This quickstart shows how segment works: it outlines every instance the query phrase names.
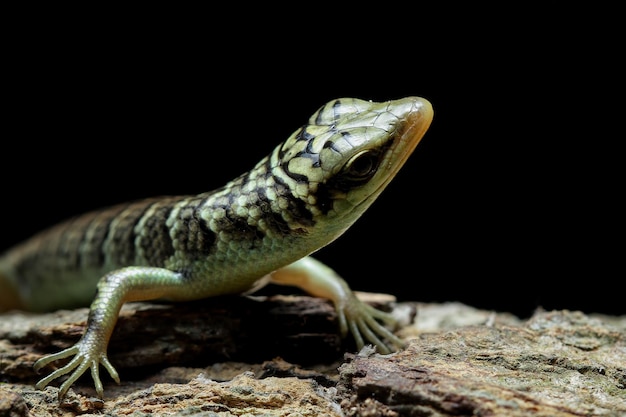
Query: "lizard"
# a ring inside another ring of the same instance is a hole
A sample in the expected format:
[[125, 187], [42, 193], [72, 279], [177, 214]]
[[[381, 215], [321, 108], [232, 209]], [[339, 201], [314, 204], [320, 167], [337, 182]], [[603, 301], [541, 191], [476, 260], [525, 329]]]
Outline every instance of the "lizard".
[[359, 300], [346, 282], [332, 269], [311, 256], [343, 234], [368, 208], [396, 175], [428, 130], [434, 115], [431, 102], [418, 96], [380, 102], [348, 98], [334, 99], [323, 105], [301, 126], [251, 169], [220, 188], [195, 195], [169, 196], [142, 199], [115, 205], [76, 216], [42, 231], [0, 255], [0, 312], [15, 309], [44, 312], [90, 305], [84, 332], [77, 344], [59, 352], [43, 356], [33, 364], [36, 372], [59, 359], [72, 359], [37, 382], [35, 387], [42, 390], [55, 379], [71, 374], [59, 386], [58, 399], [62, 400], [73, 383], [89, 369], [98, 397], [105, 398], [99, 371], [103, 366], [117, 384], [121, 383], [118, 373], [107, 357], [107, 347], [122, 306], [125, 302], [157, 300], [181, 302], [229, 294], [247, 294], [268, 283], [295, 286], [314, 296], [331, 300], [336, 310], [339, 330], [344, 337], [350, 332], [360, 350], [368, 342], [384, 355], [401, 349], [406, 343], [388, 328], [396, 323], [393, 316]]

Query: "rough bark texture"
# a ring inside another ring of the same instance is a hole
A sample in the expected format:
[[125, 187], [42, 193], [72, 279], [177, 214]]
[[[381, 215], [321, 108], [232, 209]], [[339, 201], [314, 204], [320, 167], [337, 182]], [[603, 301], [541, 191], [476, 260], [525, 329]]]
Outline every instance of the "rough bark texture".
[[109, 347], [109, 357], [120, 373], [123, 383], [117, 387], [103, 370], [105, 401], [95, 399], [90, 376], [82, 377], [59, 404], [56, 385], [39, 392], [33, 386], [38, 378], [31, 366], [43, 354], [70, 346], [80, 337], [87, 314], [86, 309], [33, 316], [16, 312], [0, 315], [0, 416], [73, 416], [77, 415], [192, 416], [557, 416], [626, 416], [626, 317], [598, 317], [570, 311], [539, 311], [526, 322], [511, 315], [481, 311], [456, 303], [433, 305], [414, 303], [396, 303], [394, 311], [406, 324], [398, 333], [408, 341], [407, 348], [393, 355], [379, 355], [367, 349], [353, 355], [354, 346], [338, 337], [333, 307], [326, 301], [302, 296], [276, 297], [226, 297], [203, 302], [169, 305], [136, 303], [125, 307]]

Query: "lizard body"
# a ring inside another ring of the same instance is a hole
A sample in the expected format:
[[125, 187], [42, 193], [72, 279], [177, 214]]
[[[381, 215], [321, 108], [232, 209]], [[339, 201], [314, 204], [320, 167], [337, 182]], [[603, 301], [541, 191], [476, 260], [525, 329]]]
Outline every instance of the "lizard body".
[[34, 363], [37, 370], [56, 360], [73, 356], [68, 364], [39, 381], [37, 387], [42, 388], [58, 377], [71, 373], [58, 390], [60, 400], [81, 374], [90, 369], [99, 397], [104, 396], [98, 366], [103, 365], [118, 384], [118, 374], [107, 358], [106, 349], [120, 309], [125, 302], [158, 299], [181, 301], [249, 291], [266, 282], [298, 286], [311, 294], [332, 300], [337, 310], [342, 333], [351, 332], [360, 348], [366, 341], [376, 345], [381, 352], [388, 353], [403, 343], [378, 321], [392, 322], [388, 315], [361, 302], [354, 296], [347, 283], [329, 268], [309, 256], [338, 237], [357, 220], [393, 178], [421, 139], [432, 121], [433, 111], [429, 101], [415, 96], [402, 99], [379, 103], [347, 98], [334, 100], [324, 105], [300, 128], [249, 171], [216, 190], [196, 195], [153, 198], [122, 204], [76, 217], [40, 233], [11, 249], [0, 257], [0, 312], [14, 308], [33, 311], [45, 311], [91, 305], [85, 333], [76, 345], [58, 353], [46, 356]]

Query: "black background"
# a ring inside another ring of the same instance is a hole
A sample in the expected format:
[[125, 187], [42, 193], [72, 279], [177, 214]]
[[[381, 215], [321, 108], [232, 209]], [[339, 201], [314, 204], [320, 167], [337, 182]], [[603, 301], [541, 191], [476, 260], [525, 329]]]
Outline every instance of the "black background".
[[462, 19], [425, 27], [417, 17], [408, 22], [381, 22], [374, 12], [367, 19], [344, 22], [234, 22], [221, 29], [214, 28], [216, 19], [196, 25], [154, 23], [82, 24], [23, 27], [5, 55], [5, 78], [1, 214], [4, 223], [0, 249], [7, 248], [43, 227], [89, 209], [146, 196], [197, 193], [215, 188], [250, 168], [303, 123], [323, 103], [337, 97], [355, 97], [377, 101], [416, 95], [429, 99], [435, 108], [435, 121], [411, 158], [370, 210], [340, 239], [318, 252], [318, 256], [348, 280], [354, 289], [391, 293], [403, 300], [431, 302], [458, 301], [482, 308], [509, 311], [526, 318], [538, 307], [625, 315], [622, 287], [624, 282], [624, 125], [622, 48], [613, 47], [610, 24], [591, 31], [557, 15], [542, 17], [531, 14], [519, 21]]

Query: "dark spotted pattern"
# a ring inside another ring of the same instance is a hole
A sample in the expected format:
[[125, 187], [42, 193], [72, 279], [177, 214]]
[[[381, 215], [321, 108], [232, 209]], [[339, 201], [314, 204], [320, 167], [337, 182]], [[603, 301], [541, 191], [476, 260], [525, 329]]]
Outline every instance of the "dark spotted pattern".
[[336, 147], [335, 143], [331, 141], [328, 141], [324, 143], [323, 147], [331, 149], [336, 152], [339, 153], [339, 151]]
[[305, 150], [296, 154], [296, 157], [304, 157], [312, 160], [312, 167], [314, 168], [318, 168], [321, 166], [319, 153], [313, 151], [312, 149], [313, 141], [309, 140], [311, 141], [308, 141]]
[[229, 235], [234, 241], [248, 241], [252, 242], [257, 241], [263, 238], [264, 234], [260, 229], [255, 226], [249, 224], [246, 218], [235, 216], [231, 211], [227, 211], [227, 216], [216, 221], [219, 225], [221, 232]]
[[147, 265], [160, 267], [164, 266], [166, 261], [173, 255], [175, 251], [166, 222], [173, 208], [174, 201], [170, 200], [166, 200], [159, 203], [155, 203], [151, 208], [151, 215], [147, 216], [143, 225], [140, 237], [138, 241], [138, 245], [142, 250], [142, 257]]
[[56, 262], [60, 265], [62, 269], [78, 269], [80, 265], [79, 249], [84, 235], [84, 233], [76, 233], [75, 230], [84, 230], [91, 220], [91, 218], [82, 216], [84, 217], [78, 217], [68, 222], [67, 225], [58, 237], [58, 241], [56, 244]]
[[333, 209], [333, 203], [335, 198], [334, 194], [333, 194], [335, 190], [330, 187], [327, 184], [323, 183], [318, 185], [317, 191], [315, 192], [316, 202], [316, 206], [320, 211], [321, 213], [325, 215]]
[[277, 195], [285, 197], [288, 202], [288, 206], [285, 211], [303, 227], [312, 227], [315, 223], [312, 212], [307, 208], [307, 204], [302, 200], [293, 195], [288, 185], [280, 178], [275, 176], [274, 179], [275, 183], [274, 187]]
[[[319, 153], [312, 150], [314, 135], [308, 132], [306, 126], [303, 126], [295, 136], [295, 140], [306, 142], [305, 149], [295, 154], [294, 157], [300, 157], [307, 158], [312, 160], [312, 167], [317, 168], [321, 167]], [[287, 174], [300, 181], [306, 181], [307, 177], [303, 175], [300, 175], [288, 172], [288, 161], [285, 161], [282, 166], [283, 169], [289, 173]], [[284, 160], [286, 152], [290, 149], [283, 147], [279, 154], [279, 159]]]
[[265, 188], [258, 188], [247, 194], [247, 206], [243, 206], [249, 214], [253, 206], [260, 215], [255, 218], [248, 216], [242, 217], [233, 211], [233, 201], [236, 197], [244, 195], [240, 187], [231, 190], [228, 204], [214, 207], [213, 209], [223, 209], [225, 216], [213, 220], [218, 232], [229, 235], [231, 240], [242, 241], [249, 241], [253, 247], [258, 243], [270, 232], [274, 237], [281, 236], [286, 236], [303, 231], [303, 227], [312, 225], [312, 215], [303, 202], [292, 195], [287, 186], [280, 178], [276, 177], [274, 189], [279, 196], [287, 196], [288, 205], [286, 212], [290, 214], [292, 222], [284, 218], [281, 212], [275, 212], [272, 206], [273, 201], [268, 196]]
[[179, 227], [172, 229], [173, 236], [172, 237], [177, 243], [179, 250], [184, 251], [190, 260], [199, 260], [207, 257], [210, 253], [216, 240], [216, 235], [208, 226], [205, 221], [201, 218], [199, 209], [205, 202], [207, 198], [195, 198], [188, 202], [178, 213], [177, 220]]
[[303, 141], [310, 142], [315, 136], [306, 131], [306, 126], [301, 127], [295, 136], [296, 141]]
[[135, 229], [137, 225], [151, 205], [159, 200], [154, 199], [150, 199], [133, 203], [111, 220], [108, 226], [108, 236], [103, 247], [103, 252], [111, 264], [117, 266], [126, 266], [135, 263], [136, 254], [135, 245], [136, 234]]
[[113, 206], [109, 209], [94, 213], [93, 219], [90, 223], [83, 237], [81, 248], [81, 266], [87, 268], [98, 268], [103, 265], [105, 260], [104, 243], [109, 234], [111, 221], [124, 209], [129, 206], [127, 204]]
[[[267, 196], [266, 190], [260, 189], [257, 191], [259, 199], [258, 204], [263, 213], [262, 218], [268, 228], [272, 230], [276, 234], [280, 236], [286, 236], [292, 232], [292, 229], [289, 224], [280, 213], [273, 212], [271, 206], [271, 202]], [[306, 221], [306, 217], [301, 219]], [[301, 230], [301, 228], [297, 228], [296, 230]], [[297, 215], [301, 215], [300, 211]], [[310, 215], [310, 212], [306, 212]]]
[[297, 182], [302, 183], [307, 183], [309, 178], [305, 175], [292, 172], [289, 168], [288, 163], [285, 163], [282, 168], [285, 174]]

